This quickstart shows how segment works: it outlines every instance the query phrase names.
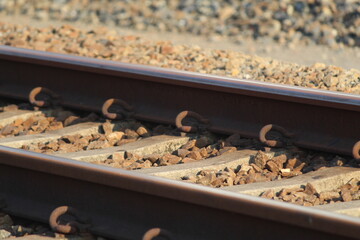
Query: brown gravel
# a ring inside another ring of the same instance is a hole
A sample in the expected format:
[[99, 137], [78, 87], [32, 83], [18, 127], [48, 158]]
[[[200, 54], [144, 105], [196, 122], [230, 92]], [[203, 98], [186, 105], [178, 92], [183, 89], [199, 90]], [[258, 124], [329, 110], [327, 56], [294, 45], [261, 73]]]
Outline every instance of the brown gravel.
[[24, 26], [4, 23], [0, 23], [0, 44], [46, 51], [71, 54], [132, 63], [145, 64], [162, 67], [233, 77], [237, 78], [262, 81], [338, 91], [359, 94], [360, 90], [360, 71], [354, 69], [346, 70], [342, 68], [319, 63], [309, 66], [281, 62], [275, 60], [246, 55], [241, 53], [227, 50], [207, 50], [195, 46], [175, 45], [167, 41], [153, 42], [134, 36], [118, 36], [115, 31], [109, 31], [105, 28], [97, 28], [91, 31], [83, 31], [66, 24], [61, 27], [35, 28]]
[[[63, 136], [55, 141], [50, 141], [43, 143], [39, 143], [28, 145], [22, 146], [22, 149], [28, 150], [41, 153], [52, 153], [56, 152], [61, 153], [77, 152], [79, 151], [99, 149], [115, 146], [119, 146], [128, 143], [133, 142], [141, 138], [146, 137], [157, 134], [156, 129], [153, 133], [145, 127], [140, 123], [134, 120], [123, 120], [125, 121], [118, 122], [114, 121], [112, 125], [109, 120], [102, 124], [102, 132], [100, 133], [88, 135], [81, 135], [79, 134]], [[116, 125], [123, 125], [123, 127], [117, 128]], [[95, 117], [92, 121], [96, 120]]]
[[[47, 132], [48, 131], [57, 130], [70, 125], [94, 119], [94, 118], [90, 116], [83, 118], [81, 118], [72, 112], [60, 109], [55, 109], [51, 110], [48, 110], [40, 115], [31, 117], [26, 119], [19, 118], [13, 122], [4, 126], [0, 126], [0, 138], [12, 136], [17, 136], [34, 134]], [[19, 105], [11, 104], [13, 105], [8, 105], [1, 108], [2, 111], [13, 111], [19, 109]], [[34, 110], [39, 110], [37, 109], [31, 109]]]
[[295, 1], [279, 0], [274, 1], [264, 0], [251, 1], [247, 0], [236, 1], [232, 0], [174, 0], [170, 1], [160, 0], [145, 1], [141, 0], [124, 1], [120, 0], [57, 0], [19, 1], [0, 0], [0, 12], [10, 15], [25, 15], [42, 21], [56, 20], [72, 22], [81, 22], [87, 24], [100, 24], [113, 25], [119, 28], [125, 27], [140, 30], [154, 29], [160, 31], [178, 32], [182, 33], [187, 32], [196, 35], [203, 35], [211, 37], [227, 37], [240, 43], [245, 39], [255, 40], [264, 37], [268, 37], [282, 44], [286, 43], [294, 45], [313, 42], [319, 44], [324, 44], [336, 48], [344, 46], [360, 46], [360, 6], [359, 1], [319, 0], [299, 0]]
[[332, 191], [328, 191], [318, 192], [309, 182], [305, 187], [286, 189], [282, 189], [277, 195], [271, 189], [265, 192], [260, 196], [265, 198], [279, 200], [304, 206], [311, 206], [329, 204], [340, 202], [346, 202], [354, 200], [360, 200], [360, 181], [357, 179], [351, 179], [348, 183], [344, 185], [339, 188]]
[[5, 125], [4, 127], [0, 126], [0, 138], [2, 137], [13, 136], [26, 135], [40, 133], [53, 130], [57, 130], [63, 128], [63, 122], [59, 121], [58, 120], [57, 122], [55, 117], [47, 117], [43, 115], [44, 116], [40, 116], [30, 117], [31, 118], [25, 120], [21, 119], [17, 119], [17, 120], [10, 124]]
[[236, 168], [227, 168], [217, 171], [201, 171], [194, 175], [184, 176], [182, 178], [185, 182], [190, 182], [218, 188], [220, 187], [237, 185], [278, 180], [292, 177], [312, 171], [316, 171], [327, 167], [338, 166], [347, 166], [358, 167], [358, 163], [353, 160], [327, 154], [322, 154], [293, 150], [293, 152], [288, 155], [283, 154], [269, 159], [265, 153], [260, 150], [250, 165], [243, 165]]
[[127, 154], [125, 158], [121, 155], [114, 154], [111, 159], [107, 159], [102, 161], [96, 162], [98, 164], [131, 170], [145, 168], [163, 166], [193, 162], [217, 156], [235, 151], [242, 148], [257, 149], [261, 148], [261, 143], [255, 139], [246, 139], [241, 137], [237, 134], [232, 135], [224, 140], [210, 133], [206, 132], [199, 135], [189, 135], [192, 139], [177, 150], [172, 153], [162, 155], [158, 154], [154, 154], [146, 156], [139, 156], [135, 154]]

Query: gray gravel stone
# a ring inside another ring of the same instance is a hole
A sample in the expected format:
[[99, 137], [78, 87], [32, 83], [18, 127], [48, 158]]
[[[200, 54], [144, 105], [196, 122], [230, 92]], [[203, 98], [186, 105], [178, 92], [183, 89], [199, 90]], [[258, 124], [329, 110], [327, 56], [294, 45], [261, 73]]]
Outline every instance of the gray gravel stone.
[[239, 1], [231, 0], [174, 0], [170, 1], [160, 0], [143, 1], [139, 0], [130, 1], [116, 0], [104, 0], [100, 1], [94, 0], [68, 0], [64, 1], [54, 0], [26, 1], [18, 1], [0, 0], [0, 13], [24, 15], [43, 21], [54, 20], [95, 24], [101, 23], [141, 30], [155, 30], [175, 32], [186, 32], [199, 35], [214, 36], [226, 36], [235, 41], [239, 40], [239, 34], [243, 38], [256, 39], [260, 37], [270, 37], [278, 42], [295, 45], [300, 41], [306, 43], [310, 42], [327, 45], [334, 48], [338, 48], [346, 45], [351, 47], [360, 45], [360, 1], [338, 1], [334, 0], [316, 1], [258, 0], [254, 1], [246, 0]]
[[3, 229], [1, 229], [0, 232], [0, 239], [5, 239], [11, 236], [11, 233], [10, 232]]

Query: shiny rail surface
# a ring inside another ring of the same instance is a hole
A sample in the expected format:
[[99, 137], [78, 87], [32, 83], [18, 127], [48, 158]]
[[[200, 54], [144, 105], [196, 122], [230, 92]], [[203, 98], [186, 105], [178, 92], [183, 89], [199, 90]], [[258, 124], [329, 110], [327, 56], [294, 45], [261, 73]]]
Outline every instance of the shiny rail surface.
[[[356, 156], [353, 150], [359, 140], [360, 130], [357, 126], [360, 113], [360, 96], [354, 95], [242, 80], [93, 59], [0, 46], [0, 96], [21, 99], [29, 99], [35, 103], [39, 87], [44, 88], [62, 106], [99, 112], [108, 110], [109, 104], [115, 102], [123, 106], [124, 114], [129, 114], [136, 119], [173, 124], [178, 114], [185, 110], [190, 111], [213, 132], [230, 134], [237, 133], [243, 136], [257, 138], [269, 129], [269, 124], [273, 124], [273, 128], [288, 136], [295, 145], [308, 148]], [[75, 218], [83, 224], [76, 227], [107, 237], [118, 239], [140, 239], [149, 229], [160, 228], [176, 239], [277, 239], [288, 236], [292, 239], [358, 239], [360, 235], [360, 219], [323, 211], [235, 193], [142, 174], [58, 157], [28, 152], [23, 150], [0, 146], [0, 207], [11, 214], [47, 222], [53, 210], [65, 205], [77, 210]], [[117, 118], [107, 111], [108, 116]], [[181, 120], [177, 119], [176, 123], [181, 125]], [[121, 100], [108, 101], [113, 98]]]

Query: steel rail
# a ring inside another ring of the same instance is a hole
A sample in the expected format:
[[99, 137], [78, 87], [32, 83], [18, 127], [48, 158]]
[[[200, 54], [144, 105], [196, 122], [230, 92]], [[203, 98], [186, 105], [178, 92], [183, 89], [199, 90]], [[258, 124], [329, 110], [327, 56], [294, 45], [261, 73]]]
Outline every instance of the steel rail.
[[360, 96], [342, 93], [260, 82], [186, 72], [89, 58], [30, 50], [4, 46], [0, 46], [0, 95], [14, 98], [27, 99], [30, 92], [36, 87], [44, 87], [51, 90], [61, 97], [61, 104], [65, 106], [99, 112], [104, 102], [110, 98], [121, 99], [134, 108], [134, 117], [138, 119], [173, 124], [178, 113], [185, 110], [194, 111], [210, 121], [209, 130], [220, 133], [238, 133], [245, 137], [258, 137], [260, 131], [265, 125], [274, 124], [282, 127], [292, 134], [292, 142], [301, 147], [342, 154], [352, 155], [354, 145], [360, 140], [360, 129], [358, 120], [360, 116]]
[[118, 239], [140, 239], [144, 233], [153, 228], [159, 228], [171, 234], [176, 239], [280, 239], [285, 236], [291, 239], [360, 239], [360, 219], [304, 207], [246, 195], [233, 193], [203, 186], [139, 174], [135, 172], [66, 159], [53, 156], [0, 146], [0, 197], [5, 205], [4, 211], [20, 216], [47, 222], [53, 210], [66, 205], [87, 221], [87, 231], [106, 237]]

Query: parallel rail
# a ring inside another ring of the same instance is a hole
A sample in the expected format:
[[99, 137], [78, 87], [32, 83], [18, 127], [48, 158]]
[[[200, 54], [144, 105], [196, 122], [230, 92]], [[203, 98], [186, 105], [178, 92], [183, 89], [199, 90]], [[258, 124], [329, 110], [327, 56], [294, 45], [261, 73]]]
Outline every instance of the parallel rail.
[[[230, 192], [145, 175], [37, 153], [0, 146], [0, 200], [6, 204], [4, 210], [10, 213], [47, 222], [51, 211], [62, 205], [68, 205], [77, 209], [79, 213], [90, 220], [89, 231], [107, 237], [119, 239], [139, 239], [149, 229], [159, 227], [168, 231], [177, 239], [278, 239], [287, 235], [294, 239], [358, 239], [360, 231], [360, 220], [355, 218]], [[352, 155], [360, 134], [358, 123], [360, 108], [360, 96], [220, 77], [128, 64], [0, 46], [0, 96], [27, 100], [32, 89], [41, 86], [52, 90], [60, 96], [60, 104], [67, 107], [100, 112], [103, 104], [109, 97], [125, 100], [134, 110], [134, 118], [142, 120], [173, 124], [178, 113], [184, 110], [195, 111], [209, 120], [208, 130], [220, 133], [237, 133], [246, 137], [258, 137], [262, 127], [268, 124], [278, 125], [292, 133], [292, 142], [297, 146], [343, 154]]]
[[352, 155], [354, 146], [360, 139], [360, 128], [358, 124], [360, 113], [360, 96], [335, 92], [325, 91], [275, 84], [229, 78], [137, 65], [73, 56], [0, 46], [0, 95], [14, 98], [27, 99], [32, 89], [39, 86], [54, 90], [61, 98], [61, 104], [65, 106], [99, 112], [105, 101], [110, 98], [122, 99], [133, 107], [136, 119], [173, 124], [178, 113], [184, 110], [190, 110], [198, 113], [210, 121], [209, 131], [231, 134], [238, 133], [245, 137], [257, 138], [261, 129], [268, 124], [275, 124], [282, 127], [292, 134], [292, 142], [300, 147], [348, 155]]
[[23, 151], [0, 146], [0, 182], [1, 196], [6, 204], [5, 211], [20, 216], [47, 222], [52, 211], [59, 206], [66, 205], [73, 207], [84, 217], [90, 220], [89, 232], [116, 239], [141, 239], [142, 235], [150, 229], [159, 227], [168, 231], [177, 239], [277, 239], [289, 235], [293, 239], [358, 239], [360, 230], [360, 219], [326, 212], [241, 194], [237, 194], [216, 189], [138, 174], [134, 172], [111, 168], [40, 154]]

